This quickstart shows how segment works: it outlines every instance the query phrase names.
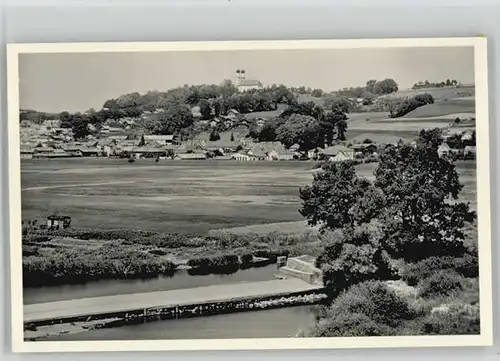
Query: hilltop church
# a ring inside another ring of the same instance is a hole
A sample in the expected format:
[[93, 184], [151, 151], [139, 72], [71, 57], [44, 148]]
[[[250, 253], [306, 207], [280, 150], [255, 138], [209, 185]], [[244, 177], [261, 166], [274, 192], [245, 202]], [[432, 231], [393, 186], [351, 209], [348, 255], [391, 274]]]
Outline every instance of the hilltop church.
[[236, 86], [239, 92], [244, 92], [249, 90], [258, 89], [262, 89], [263, 85], [260, 81], [251, 79], [246, 79], [246, 71], [243, 69], [237, 69], [236, 71], [237, 75]]

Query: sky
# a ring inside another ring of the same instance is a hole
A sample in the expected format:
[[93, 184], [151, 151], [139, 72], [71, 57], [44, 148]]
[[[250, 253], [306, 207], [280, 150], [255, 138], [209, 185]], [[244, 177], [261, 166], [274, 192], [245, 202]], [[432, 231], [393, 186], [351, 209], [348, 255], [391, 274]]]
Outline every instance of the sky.
[[417, 81], [443, 81], [447, 79], [455, 79], [465, 84], [474, 84], [474, 56], [472, 47], [417, 48], [287, 50], [259, 50], [195, 52], [80, 53], [21, 54], [19, 61], [20, 91], [20, 108], [51, 112], [67, 111], [71, 112], [84, 111], [91, 108], [100, 109], [106, 100], [131, 92], [163, 91], [186, 84], [219, 84], [225, 79], [236, 80], [236, 69], [246, 69], [247, 79], [258, 79], [266, 86], [275, 83], [290, 86], [303, 86], [331, 91], [346, 87], [364, 86], [369, 79], [394, 78], [402, 90], [408, 88]]

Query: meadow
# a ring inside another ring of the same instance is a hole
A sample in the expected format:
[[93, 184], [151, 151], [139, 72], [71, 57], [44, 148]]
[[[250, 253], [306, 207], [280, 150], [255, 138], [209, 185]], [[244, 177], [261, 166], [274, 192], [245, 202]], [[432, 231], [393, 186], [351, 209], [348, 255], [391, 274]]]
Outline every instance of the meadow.
[[[211, 160], [203, 161], [166, 161], [140, 160], [132, 164], [125, 160], [93, 159], [22, 160], [22, 220], [42, 220], [47, 216], [54, 213], [71, 216], [73, 228], [110, 229], [136, 229], [196, 235], [205, 235], [208, 231], [238, 227], [235, 233], [242, 233], [241, 227], [252, 226], [248, 229], [260, 234], [287, 229], [297, 230], [305, 227], [303, 218], [298, 211], [301, 205], [297, 189], [312, 182], [314, 162], [285, 161], [279, 162], [240, 162]], [[458, 171], [464, 184], [463, 197], [476, 206], [475, 162], [466, 162], [458, 164]], [[376, 164], [364, 164], [357, 167], [361, 175], [371, 177]]]

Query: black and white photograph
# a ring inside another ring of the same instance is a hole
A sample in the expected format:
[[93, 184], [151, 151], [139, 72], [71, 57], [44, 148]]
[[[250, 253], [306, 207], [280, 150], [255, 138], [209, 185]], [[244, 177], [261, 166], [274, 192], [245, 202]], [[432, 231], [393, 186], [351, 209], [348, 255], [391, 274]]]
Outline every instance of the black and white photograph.
[[178, 43], [13, 44], [9, 49], [9, 118], [12, 302], [13, 336], [22, 349], [79, 350], [88, 349], [223, 349], [351, 347], [405, 346], [485, 345], [491, 342], [491, 290], [488, 109], [486, 55], [486, 38], [476, 38], [327, 41], [281, 41]]

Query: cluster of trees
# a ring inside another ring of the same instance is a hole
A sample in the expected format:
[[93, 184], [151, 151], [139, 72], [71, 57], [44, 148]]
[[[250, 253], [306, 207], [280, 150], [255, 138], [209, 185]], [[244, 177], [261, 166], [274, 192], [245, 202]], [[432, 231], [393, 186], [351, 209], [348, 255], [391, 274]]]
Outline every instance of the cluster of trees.
[[171, 104], [176, 103], [180, 103], [190, 107], [196, 106], [200, 106], [200, 111], [205, 118], [210, 118], [212, 114], [219, 115], [225, 115], [229, 109], [235, 109], [243, 113], [272, 110], [276, 109], [277, 104], [282, 103], [288, 104], [296, 101], [295, 95], [290, 89], [283, 85], [275, 85], [262, 89], [249, 90], [244, 93], [239, 93], [237, 89], [229, 79], [218, 85], [201, 85], [187, 86], [171, 89], [166, 92], [149, 92], [143, 95], [136, 93], [125, 94], [115, 99], [110, 99], [104, 103], [103, 108], [108, 109], [136, 109], [139, 114], [157, 109], [168, 109]]
[[428, 131], [422, 130], [417, 147], [405, 144], [391, 145], [381, 152], [374, 183], [357, 175], [354, 165], [349, 162], [325, 164], [322, 171], [315, 174], [312, 185], [300, 189], [300, 196], [303, 202], [301, 213], [311, 225], [321, 225], [323, 231], [337, 233], [328, 238], [328, 245], [323, 255], [318, 258], [318, 265], [325, 271], [325, 283], [339, 292], [352, 284], [368, 279], [383, 279], [389, 277], [388, 264], [390, 258], [414, 262], [433, 256], [461, 256], [466, 253], [465, 240], [465, 226], [473, 221], [476, 216], [467, 203], [457, 201], [461, 186], [454, 164], [438, 156], [437, 149], [442, 140], [439, 129]]
[[[393, 295], [381, 281], [401, 278], [411, 285], [418, 285], [420, 298], [444, 297], [464, 290], [468, 285], [467, 277], [478, 277], [477, 249], [466, 242], [468, 228], [476, 218], [476, 213], [470, 210], [469, 204], [457, 199], [462, 188], [454, 164], [438, 156], [437, 149], [442, 140], [441, 130], [422, 130], [416, 147], [402, 143], [388, 146], [380, 153], [380, 162], [374, 173], [376, 179], [372, 182], [358, 175], [353, 164], [349, 162], [325, 164], [322, 170], [315, 175], [312, 185], [300, 189], [300, 196], [303, 202], [301, 213], [311, 225], [320, 225], [322, 232], [321, 238], [325, 246], [324, 252], [317, 258], [317, 266], [322, 269], [324, 282], [328, 290], [332, 304], [313, 332], [316, 336], [345, 336], [352, 332], [361, 332], [356, 336], [379, 335], [391, 335], [400, 325], [401, 321], [421, 317], [421, 323], [415, 333], [440, 333], [455, 328], [453, 332], [471, 332], [478, 329], [478, 318], [465, 319], [459, 314], [457, 320], [437, 319], [431, 315], [410, 313], [406, 300], [395, 320], [399, 323], [391, 324], [372, 317], [379, 317], [371, 314], [367, 317], [357, 314], [365, 308], [374, 307], [394, 311], [396, 303], [402, 305], [403, 300], [395, 300]], [[361, 305], [355, 311], [342, 302], [344, 298]], [[403, 269], [395, 267], [395, 259], [403, 263]], [[341, 292], [345, 295], [335, 300]], [[359, 293], [365, 295], [361, 302]], [[339, 306], [343, 312], [337, 313]]]
[[447, 79], [446, 81], [438, 82], [429, 82], [428, 80], [424, 81], [420, 81], [416, 83], [412, 86], [412, 89], [431, 88], [439, 88], [447, 86], [456, 86], [459, 84], [457, 80], [453, 79], [454, 80]]
[[348, 108], [345, 101], [341, 98], [336, 101], [331, 101], [323, 107], [318, 105], [311, 101], [289, 106], [280, 116], [270, 120], [260, 130], [253, 127], [252, 126], [248, 135], [260, 141], [279, 141], [287, 147], [297, 144], [299, 145], [299, 150], [304, 152], [319, 147], [332, 144], [335, 137], [339, 140], [345, 140], [347, 129], [347, 116]]
[[348, 97], [361, 98], [367, 99], [367, 101], [371, 101], [374, 97], [382, 95], [390, 94], [398, 91], [399, 87], [395, 80], [390, 78], [378, 81], [374, 79], [367, 81], [366, 86], [362, 87], [358, 87], [344, 88], [337, 91], [337, 95]]
[[434, 103], [434, 99], [432, 95], [428, 93], [423, 94], [418, 94], [411, 98], [407, 99], [394, 99], [389, 101], [388, 105], [388, 109], [390, 113], [390, 118], [395, 118], [403, 116], [416, 109], [422, 106]]
[[41, 124], [45, 121], [48, 120], [59, 119], [59, 113], [53, 113], [41, 112], [29, 109], [21, 109], [20, 112], [20, 121], [26, 120], [32, 122], [36, 124]]

